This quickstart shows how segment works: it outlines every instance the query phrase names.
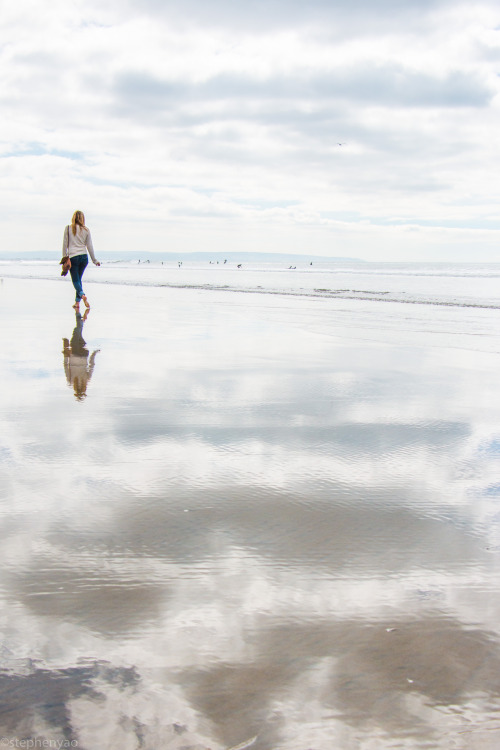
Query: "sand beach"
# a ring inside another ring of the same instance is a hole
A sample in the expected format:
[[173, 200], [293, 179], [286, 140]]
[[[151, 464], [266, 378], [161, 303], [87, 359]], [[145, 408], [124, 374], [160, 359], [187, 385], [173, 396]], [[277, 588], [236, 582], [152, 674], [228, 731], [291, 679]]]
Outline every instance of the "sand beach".
[[500, 310], [477, 307], [417, 305], [382, 300], [250, 293], [234, 290], [101, 283], [95, 270], [86, 287], [92, 307], [85, 320], [74, 315], [71, 286], [63, 279], [1, 277], [0, 286], [1, 340], [1, 602], [0, 743], [6, 747], [29, 741], [90, 750], [227, 750], [238, 746], [264, 750], [496, 749], [500, 744], [500, 428]]

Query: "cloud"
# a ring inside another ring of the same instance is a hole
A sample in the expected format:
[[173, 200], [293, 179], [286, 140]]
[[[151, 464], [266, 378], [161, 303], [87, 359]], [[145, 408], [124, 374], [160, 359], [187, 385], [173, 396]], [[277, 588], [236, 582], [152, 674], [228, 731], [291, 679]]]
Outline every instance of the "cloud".
[[[402, 241], [401, 223], [486, 229], [497, 201], [489, 176], [492, 159], [497, 158], [495, 134], [499, 86], [495, 55], [499, 45], [493, 5], [456, 7], [444, 0], [405, 3], [389, 2], [262, 2], [245, 5], [223, 2], [177, 4], [168, 2], [77, 3], [70, 9], [58, 1], [44, 14], [30, 0], [24, 0], [1, 19], [9, 42], [0, 52], [3, 75], [0, 101], [4, 115], [0, 130], [0, 198], [8, 213], [1, 223], [7, 243], [20, 252], [35, 240], [28, 225], [24, 238], [15, 230], [20, 216], [37, 215], [44, 245], [51, 244], [52, 225], [64, 223], [77, 205], [83, 204], [101, 232], [112, 217], [142, 222], [144, 247], [156, 247], [163, 229], [182, 236], [181, 217], [192, 217], [188, 249], [197, 250], [201, 243], [234, 247], [258, 217], [267, 223], [275, 216], [275, 250], [288, 250], [300, 216], [313, 217], [318, 252], [328, 252], [333, 235], [325, 230], [334, 205], [346, 221], [342, 242], [359, 247], [356, 257], [370, 257], [371, 249], [359, 240], [359, 222], [393, 226], [394, 233], [379, 244], [395, 254]], [[446, 254], [453, 242], [431, 232], [432, 242]], [[210, 216], [215, 234], [207, 237], [204, 223]], [[477, 235], [477, 241], [489, 254], [487, 235]], [[271, 236], [256, 232], [257, 245]], [[224, 221], [230, 215], [235, 221], [231, 229]], [[292, 204], [296, 209], [285, 214], [281, 209]]]
[[341, 31], [361, 34], [411, 21], [420, 21], [434, 10], [447, 4], [439, 0], [425, 0], [408, 2], [403, 4], [395, 0], [380, 0], [376, 3], [365, 0], [356, 0], [348, 4], [338, 0], [313, 0], [306, 4], [298, 0], [255, 0], [251, 3], [237, 5], [229, 0], [215, 0], [209, 3], [198, 0], [186, 0], [181, 9], [175, 1], [149, 0], [139, 3], [135, 0], [128, 0], [127, 7], [133, 12], [145, 12], [154, 17], [163, 17], [173, 22], [256, 32], [266, 30], [293, 27], [303, 24], [317, 26], [326, 24]]
[[[388, 107], [395, 105], [406, 107], [486, 107], [495, 93], [475, 75], [455, 72], [441, 78], [425, 74], [395, 65], [375, 69], [368, 65], [307, 76], [288, 75], [263, 80], [247, 76], [221, 75], [204, 82], [182, 84], [178, 81], [161, 81], [148, 74], [123, 73], [118, 76], [114, 86], [115, 96], [121, 104], [120, 114], [136, 112], [150, 116], [155, 110], [168, 115], [172, 106], [181, 106], [185, 103], [200, 105], [212, 104], [214, 119], [258, 118], [251, 109], [255, 102], [265, 105], [272, 101], [278, 113], [281, 101], [294, 102], [298, 112], [307, 104], [342, 104], [346, 101], [359, 102], [366, 106]], [[202, 119], [210, 121], [210, 111]], [[286, 124], [286, 117], [281, 116], [282, 124]], [[245, 110], [245, 102], [249, 111]]]

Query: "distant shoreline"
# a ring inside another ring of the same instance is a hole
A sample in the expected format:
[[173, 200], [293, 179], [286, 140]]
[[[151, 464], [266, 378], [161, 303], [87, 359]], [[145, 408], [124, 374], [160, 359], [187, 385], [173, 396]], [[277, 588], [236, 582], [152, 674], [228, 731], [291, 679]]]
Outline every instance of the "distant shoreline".
[[[322, 262], [355, 263], [363, 264], [367, 262], [358, 258], [344, 257], [339, 257], [286, 253], [233, 252], [223, 253], [197, 252], [187, 253], [131, 251], [122, 252], [118, 251], [110, 252], [98, 252], [99, 259], [120, 261], [139, 260], [144, 261], [149, 260], [155, 262], [162, 261], [211, 262], [209, 261], [222, 262], [226, 261], [233, 263], [237, 262], [246, 263], [253, 261], [261, 262], [316, 263]], [[45, 251], [29, 251], [15, 254], [5, 251], [0, 253], [0, 260], [18, 261], [29, 260], [49, 261], [56, 259], [56, 253]]]

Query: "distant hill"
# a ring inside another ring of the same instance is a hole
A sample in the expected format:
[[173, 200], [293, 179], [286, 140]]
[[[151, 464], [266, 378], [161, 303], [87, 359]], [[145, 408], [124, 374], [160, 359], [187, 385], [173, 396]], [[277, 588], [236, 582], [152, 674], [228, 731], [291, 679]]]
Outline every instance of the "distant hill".
[[[115, 251], [117, 252], [98, 252], [98, 258], [107, 261], [128, 261], [135, 260], [157, 262], [165, 261], [204, 262], [214, 262], [249, 263], [254, 262], [267, 263], [304, 264], [326, 262], [335, 262], [364, 263], [361, 259], [346, 257], [335, 257], [319, 256], [311, 254], [275, 253], [243, 252], [198, 252], [186, 253], [130, 251], [126, 252]], [[31, 251], [20, 253], [10, 253], [4, 250], [0, 255], [0, 260], [59, 260], [59, 256], [54, 253], [43, 251]]]

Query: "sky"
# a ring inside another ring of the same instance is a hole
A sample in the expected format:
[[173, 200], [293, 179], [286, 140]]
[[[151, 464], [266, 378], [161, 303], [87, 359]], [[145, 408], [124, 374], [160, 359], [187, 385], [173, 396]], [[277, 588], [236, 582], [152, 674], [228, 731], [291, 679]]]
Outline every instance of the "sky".
[[462, 2], [443, 0], [291, 0], [176, 0], [20, 0], [14, 4], [3, 0], [0, 16], [0, 210], [1, 252], [61, 251], [63, 229], [76, 209], [84, 210], [97, 252], [272, 252], [358, 258], [369, 261], [499, 261], [500, 137], [500, 6], [492, 0]]

